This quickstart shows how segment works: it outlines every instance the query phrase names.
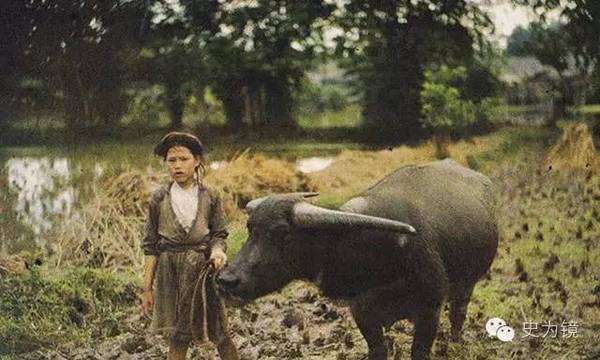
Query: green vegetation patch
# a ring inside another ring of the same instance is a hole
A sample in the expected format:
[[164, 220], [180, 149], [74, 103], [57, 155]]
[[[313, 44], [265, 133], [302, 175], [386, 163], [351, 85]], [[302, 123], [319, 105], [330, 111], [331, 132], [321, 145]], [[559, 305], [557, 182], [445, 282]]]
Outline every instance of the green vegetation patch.
[[101, 270], [80, 268], [71, 269], [63, 272], [46, 272], [36, 268], [27, 276], [20, 277], [12, 276], [0, 278], [0, 355], [16, 354], [63, 343], [67, 339], [78, 344], [83, 343], [91, 339], [99, 339], [116, 335], [127, 330], [125, 320], [134, 310], [139, 290], [133, 274], [115, 275]]

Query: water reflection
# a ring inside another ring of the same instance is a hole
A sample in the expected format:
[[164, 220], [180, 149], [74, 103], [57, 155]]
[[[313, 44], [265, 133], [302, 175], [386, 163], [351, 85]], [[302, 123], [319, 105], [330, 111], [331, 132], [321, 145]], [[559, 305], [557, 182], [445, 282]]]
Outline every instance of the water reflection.
[[296, 169], [303, 173], [308, 173], [315, 172], [323, 170], [331, 165], [333, 161], [333, 158], [325, 157], [311, 157], [309, 158], [305, 158], [297, 160], [296, 165]]
[[9, 190], [16, 195], [14, 208], [20, 221], [30, 227], [37, 238], [43, 232], [49, 229], [52, 225], [52, 218], [56, 216], [69, 216], [72, 212], [77, 192], [71, 184], [71, 167], [68, 158], [57, 158], [53, 159], [47, 158], [20, 157], [8, 160], [5, 166], [7, 171]]

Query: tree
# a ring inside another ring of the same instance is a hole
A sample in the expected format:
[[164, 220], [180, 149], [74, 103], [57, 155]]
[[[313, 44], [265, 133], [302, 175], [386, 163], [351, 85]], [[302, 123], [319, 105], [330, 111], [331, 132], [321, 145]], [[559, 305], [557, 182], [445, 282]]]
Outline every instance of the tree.
[[311, 66], [322, 42], [322, 31], [323, 19], [328, 17], [333, 7], [320, 1], [258, 0], [252, 3], [245, 3], [223, 7], [221, 14], [221, 31], [206, 44], [210, 56], [208, 73], [212, 75], [211, 85], [224, 105], [229, 124], [236, 130], [245, 127], [260, 129], [294, 129], [297, 125], [293, 114], [294, 100], [292, 93], [294, 88], [299, 86], [306, 70]]
[[421, 92], [421, 98], [423, 105], [423, 127], [433, 134], [434, 145], [437, 158], [444, 158], [449, 156], [447, 145], [452, 134], [460, 133], [466, 130], [475, 123], [476, 117], [476, 106], [472, 101], [461, 98], [461, 92], [451, 84], [466, 80], [467, 76], [466, 68], [462, 67], [450, 68], [446, 66], [442, 66], [436, 71], [427, 70], [425, 74], [426, 81]]
[[42, 80], [50, 94], [55, 93], [62, 99], [66, 123], [69, 128], [76, 131], [84, 127], [94, 126], [109, 130], [117, 123], [125, 109], [126, 99], [122, 88], [127, 74], [123, 59], [130, 55], [137, 39], [140, 20], [143, 16], [143, 9], [134, 2], [124, 1], [109, 2], [103, 1], [59, 0], [34, 0], [25, 3], [28, 36], [23, 45], [26, 50], [24, 58], [27, 64], [27, 75]]
[[[353, 55], [350, 70], [358, 79], [357, 85], [363, 94], [363, 117], [367, 131], [380, 139], [397, 140], [421, 135], [421, 89], [425, 79], [424, 72], [428, 64], [454, 62], [461, 63], [473, 58], [473, 42], [479, 38], [481, 29], [489, 27], [491, 23], [488, 17], [471, 2], [465, 1], [435, 1], [431, 0], [411, 1], [388, 0], [384, 1], [366, 1], [350, 0], [338, 21], [345, 33], [339, 40], [339, 52]], [[466, 16], [472, 25], [468, 27], [464, 25]]]
[[165, 0], [152, 0], [149, 4], [142, 39], [141, 49], [131, 64], [132, 78], [138, 82], [142, 87], [150, 85], [159, 85], [163, 90], [161, 99], [168, 111], [171, 122], [170, 129], [181, 129], [183, 125], [183, 116], [187, 99], [192, 94], [196, 94], [201, 99], [208, 84], [207, 69], [208, 57], [206, 43], [219, 31], [218, 21], [220, 6], [218, 0], [205, 0], [201, 1], [183, 0], [176, 2]]
[[26, 46], [26, 41], [30, 28], [29, 20], [30, 18], [29, 9], [25, 6], [25, 2], [15, 1], [3, 2], [0, 6], [0, 31], [3, 35], [3, 40], [0, 46], [0, 129], [8, 125], [9, 121], [13, 120], [18, 109], [19, 85], [23, 71], [23, 65]]
[[563, 25], [556, 23], [550, 26], [540, 22], [534, 22], [526, 29], [520, 27], [516, 28], [514, 32], [515, 36], [510, 36], [507, 43], [507, 54], [514, 56], [533, 56], [544, 65], [548, 66], [555, 70], [559, 79], [556, 86], [557, 90], [557, 94], [553, 99], [553, 110], [549, 124], [549, 126], [554, 127], [558, 119], [566, 116], [566, 108], [567, 100], [570, 96], [569, 91], [569, 84], [567, 80], [567, 74], [572, 53], [569, 49], [572, 45], [572, 40]]
[[[592, 72], [599, 73], [600, 55], [600, 10], [600, 2], [590, 0], [572, 0], [565, 4], [559, 1], [551, 0], [512, 0], [518, 4], [532, 6], [536, 11], [541, 12], [540, 21], [534, 25], [539, 30], [551, 31], [547, 37], [548, 45], [555, 47], [554, 41], [560, 42], [564, 47], [561, 54], [556, 54], [563, 62], [564, 57], [569, 57], [568, 61], [577, 72], [580, 80], [587, 88], [592, 86]], [[560, 12], [559, 24], [548, 24], [547, 15], [549, 11]], [[562, 68], [564, 64], [555, 64]]]

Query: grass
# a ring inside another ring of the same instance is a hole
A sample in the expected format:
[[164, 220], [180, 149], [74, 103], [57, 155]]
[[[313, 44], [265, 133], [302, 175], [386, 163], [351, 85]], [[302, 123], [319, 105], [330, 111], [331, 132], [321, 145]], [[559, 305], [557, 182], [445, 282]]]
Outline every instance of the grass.
[[582, 115], [595, 115], [600, 114], [600, 104], [587, 104], [589, 105], [585, 105], [574, 107], [573, 106], [570, 110]]
[[[98, 141], [78, 143], [53, 139], [52, 143], [37, 145], [18, 145], [0, 146], [0, 160], [11, 157], [48, 157], [52, 158], [65, 157], [78, 164], [101, 164], [107, 168], [116, 167], [133, 166], [139, 168], [144, 168], [149, 165], [155, 168], [160, 167], [160, 160], [151, 153], [155, 144], [167, 130], [162, 131], [130, 139], [122, 138], [107, 139]], [[365, 149], [369, 147], [353, 140], [345, 129], [332, 131], [318, 130], [311, 132], [301, 132], [294, 136], [266, 139], [259, 134], [251, 134], [243, 137], [228, 135], [199, 134], [207, 150], [207, 160], [214, 161], [229, 159], [239, 153], [247, 150], [251, 153], [263, 153], [273, 157], [291, 160], [308, 156], [328, 156], [335, 155], [346, 149]]]
[[126, 317], [130, 315], [131, 306], [135, 303], [138, 294], [137, 277], [131, 273], [124, 273], [119, 275], [109, 274], [99, 270], [80, 268], [65, 271], [47, 270], [36, 268], [26, 277], [0, 277], [0, 352], [1, 357], [17, 352], [32, 351], [43, 347], [51, 349], [70, 341], [72, 346], [85, 344], [92, 340], [113, 336], [127, 330]]
[[[520, 338], [508, 346], [498, 347], [496, 351], [499, 358], [509, 358], [517, 350], [534, 358], [554, 358], [559, 354], [572, 354], [567, 358], [579, 358], [592, 352], [599, 339], [597, 331], [600, 320], [599, 306], [600, 294], [596, 294], [600, 281], [593, 270], [600, 266], [598, 214], [594, 215], [593, 198], [600, 198], [600, 177], [572, 174], [548, 173], [543, 170], [541, 153], [521, 154], [520, 159], [512, 162], [505, 161], [490, 174], [500, 187], [500, 218], [501, 240], [498, 255], [493, 265], [490, 278], [479, 283], [475, 291], [468, 320], [472, 327], [480, 327], [489, 317], [496, 316], [504, 318], [514, 327], [519, 336], [523, 335], [522, 324], [526, 321], [561, 323], [565, 321], [576, 321], [579, 325], [579, 339], [546, 339], [542, 342], [532, 339]], [[469, 346], [455, 350], [464, 358], [476, 358], [489, 351], [489, 347]]]
[[[585, 104], [587, 105], [571, 106], [569, 107], [569, 111], [579, 114], [584, 115], [589, 115], [600, 114], [600, 104]], [[503, 110], [511, 114], [522, 114], [539, 110], [539, 105], [507, 105], [503, 107]]]
[[357, 104], [353, 104], [340, 111], [327, 110], [317, 115], [309, 114], [300, 114], [298, 117], [298, 121], [300, 126], [305, 129], [320, 129], [343, 128], [354, 128], [361, 124], [361, 107]]

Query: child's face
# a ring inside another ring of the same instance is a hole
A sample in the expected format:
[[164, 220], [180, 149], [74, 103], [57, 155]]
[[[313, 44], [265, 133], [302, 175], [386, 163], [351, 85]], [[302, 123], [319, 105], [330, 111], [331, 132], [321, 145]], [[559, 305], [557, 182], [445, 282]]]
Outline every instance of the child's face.
[[173, 146], [167, 151], [166, 161], [171, 178], [181, 186], [186, 187], [192, 184], [195, 169], [200, 163], [200, 156], [194, 156], [188, 148], [184, 146]]

